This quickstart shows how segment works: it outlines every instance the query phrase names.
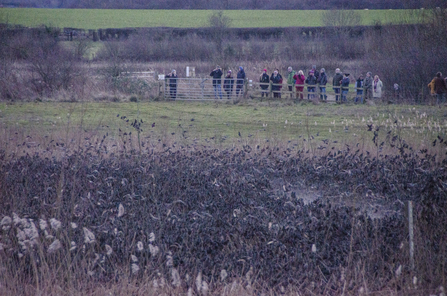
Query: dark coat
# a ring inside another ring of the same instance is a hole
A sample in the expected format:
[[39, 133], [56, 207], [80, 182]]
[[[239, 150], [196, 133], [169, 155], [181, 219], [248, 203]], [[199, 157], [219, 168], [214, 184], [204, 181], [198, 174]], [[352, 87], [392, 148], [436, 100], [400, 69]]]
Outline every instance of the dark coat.
[[346, 91], [346, 90], [350, 90], [349, 89], [350, 80], [349, 77], [344, 77], [341, 82], [342, 89]]
[[177, 80], [178, 76], [171, 73], [171, 74], [166, 75], [165, 78], [169, 78], [169, 86], [172, 88], [176, 88], [177, 86]]
[[365, 79], [358, 78], [356, 81], [355, 87], [358, 88], [363, 88], [364, 80]]
[[314, 89], [314, 85], [315, 86], [317, 82], [317, 78], [315, 76], [311, 75], [310, 76], [309, 75], [305, 81], [306, 84], [308, 84], [308, 89]]
[[226, 76], [224, 80], [224, 84], [223, 87], [226, 92], [231, 92], [233, 89], [234, 82], [234, 78], [231, 76]]
[[370, 77], [366, 77], [364, 80], [364, 84], [363, 85], [364, 89], [370, 89], [368, 90], [372, 89], [373, 85], [373, 78], [371, 75]]
[[440, 94], [445, 93], [447, 92], [447, 87], [446, 82], [443, 77], [436, 77], [434, 80], [434, 90], [436, 94]]
[[222, 70], [220, 69], [215, 69], [217, 70], [213, 70], [210, 74], [213, 78], [213, 85], [221, 84], [221, 78], [223, 74]]
[[245, 71], [242, 69], [237, 72], [237, 87], [241, 88], [243, 84], [246, 77]]
[[315, 78], [316, 76], [317, 81], [318, 81], [320, 74], [320, 72], [315, 69], [311, 69], [308, 73], [308, 76], [310, 76], [310, 72], [313, 71], [314, 73]]
[[261, 89], [265, 90], [268, 89], [269, 85], [268, 85], [270, 81], [270, 79], [268, 75], [269, 74], [263, 73], [260, 78], [261, 86], [260, 84]]
[[317, 83], [321, 86], [325, 86], [327, 83], [327, 76], [325, 72], [321, 73], [320, 74], [317, 78]]
[[340, 73], [336, 73], [333, 79], [333, 86], [338, 86], [336, 87], [340, 86], [341, 82], [343, 78], [343, 75]]
[[[273, 74], [271, 75], [270, 80], [273, 84], [278, 84], [282, 83], [282, 77], [278, 72], [278, 74], [275, 78]], [[272, 90], [275, 91], [279, 91], [281, 88], [281, 86], [279, 85], [272, 85]]]

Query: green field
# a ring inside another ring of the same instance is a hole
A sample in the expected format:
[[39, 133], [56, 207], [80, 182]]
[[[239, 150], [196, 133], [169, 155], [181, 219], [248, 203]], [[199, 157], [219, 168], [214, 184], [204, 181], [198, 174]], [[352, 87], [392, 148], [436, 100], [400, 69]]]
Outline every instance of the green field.
[[[373, 124], [381, 127], [379, 135], [381, 141], [386, 138], [388, 130], [398, 134], [418, 148], [430, 148], [433, 141], [439, 135], [445, 138], [447, 127], [444, 108], [432, 106], [383, 105], [376, 106], [323, 104], [315, 105], [309, 103], [293, 104], [274, 102], [248, 102], [241, 104], [206, 102], [158, 102], [124, 103], [59, 103], [53, 102], [12, 104], [0, 103], [0, 143], [0, 149], [10, 151], [24, 142], [37, 142], [43, 146], [52, 139], [76, 143], [85, 137], [101, 137], [106, 134], [112, 139], [119, 140], [121, 132], [133, 132], [133, 136], [137, 132], [129, 123], [135, 120], [143, 120], [141, 138], [151, 144], [172, 143], [183, 145], [197, 144], [227, 147], [240, 144], [306, 147], [311, 141], [314, 148], [322, 144], [324, 139], [328, 139], [339, 145], [360, 143], [366, 148], [373, 146], [372, 139], [372, 131], [367, 131], [367, 124]], [[127, 116], [124, 120], [120, 116]]]
[[[69, 27], [84, 29], [115, 28], [163, 27], [195, 28], [207, 26], [208, 17], [215, 11], [211, 10], [120, 10], [98, 9], [45, 9], [23, 8], [0, 8], [0, 22], [31, 27], [44, 25], [62, 28]], [[239, 28], [262, 27], [318, 27], [323, 26], [321, 18], [323, 10], [229, 10], [224, 12], [231, 20], [231, 27]], [[395, 23], [415, 23], [420, 21], [420, 12], [413, 10], [357, 10], [361, 16], [363, 25], [371, 25], [377, 22], [384, 24]]]

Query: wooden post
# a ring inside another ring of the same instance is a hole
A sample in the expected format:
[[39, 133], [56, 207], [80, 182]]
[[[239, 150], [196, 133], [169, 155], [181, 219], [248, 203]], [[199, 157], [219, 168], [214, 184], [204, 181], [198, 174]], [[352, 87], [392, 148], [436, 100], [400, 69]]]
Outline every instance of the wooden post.
[[410, 262], [411, 268], [413, 271], [415, 267], [414, 260], [414, 240], [413, 221], [413, 206], [412, 201], [408, 201], [408, 211], [409, 231], [409, 244], [410, 258]]

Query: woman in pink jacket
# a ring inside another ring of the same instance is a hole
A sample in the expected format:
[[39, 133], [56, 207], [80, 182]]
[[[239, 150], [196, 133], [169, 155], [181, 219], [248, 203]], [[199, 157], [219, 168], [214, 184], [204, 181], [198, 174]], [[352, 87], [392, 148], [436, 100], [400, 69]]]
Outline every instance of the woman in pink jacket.
[[295, 79], [296, 90], [299, 95], [299, 98], [302, 100], [304, 97], [303, 93], [304, 89], [304, 86], [306, 78], [304, 75], [302, 70], [299, 70], [298, 73], [293, 76], [294, 81]]

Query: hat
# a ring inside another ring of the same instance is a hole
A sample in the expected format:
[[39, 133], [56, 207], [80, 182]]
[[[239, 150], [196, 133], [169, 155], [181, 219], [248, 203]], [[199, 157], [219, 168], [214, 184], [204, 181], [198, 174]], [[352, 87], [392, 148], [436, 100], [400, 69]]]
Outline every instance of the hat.
[[346, 73], [344, 74], [346, 77], [350, 75], [350, 73]]
[[315, 71], [311, 70], [308, 72], [314, 74], [314, 72]]
[[243, 67], [241, 66], [238, 67], [240, 68], [238, 69], [243, 70]]
[[174, 70], [173, 68], [172, 72], [176, 72], [175, 68]]
[[263, 71], [267, 72], [267, 69], [263, 69]]
[[228, 73], [231, 73], [233, 71], [229, 70], [228, 69]]

